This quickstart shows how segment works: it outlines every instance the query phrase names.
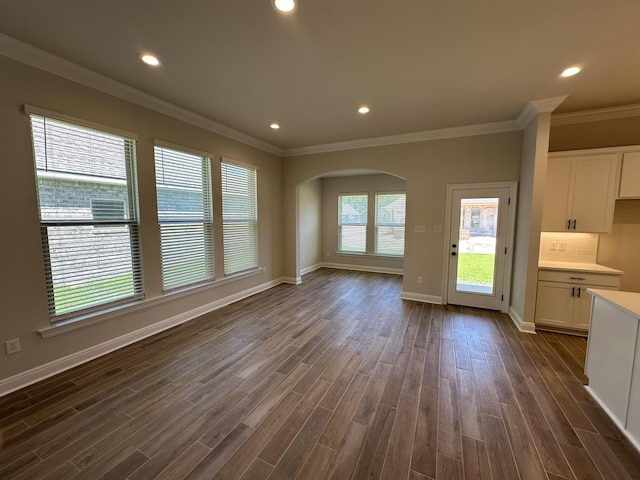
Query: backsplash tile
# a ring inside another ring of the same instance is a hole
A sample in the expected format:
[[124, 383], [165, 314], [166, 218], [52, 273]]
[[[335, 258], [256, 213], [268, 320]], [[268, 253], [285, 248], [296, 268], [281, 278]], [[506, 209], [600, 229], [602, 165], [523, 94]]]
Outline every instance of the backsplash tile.
[[548, 232], [541, 232], [541, 238], [539, 260], [544, 261], [560, 261], [584, 263], [596, 263], [598, 247], [599, 234], [593, 233], [570, 233]]

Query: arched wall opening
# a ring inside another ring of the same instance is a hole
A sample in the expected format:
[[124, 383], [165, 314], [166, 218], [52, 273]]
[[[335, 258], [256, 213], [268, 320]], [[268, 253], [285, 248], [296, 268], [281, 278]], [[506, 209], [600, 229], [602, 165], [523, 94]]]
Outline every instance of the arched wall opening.
[[[386, 255], [375, 255], [374, 248], [376, 231], [375, 226], [376, 194], [406, 194], [406, 181], [403, 177], [379, 170], [365, 169], [345, 169], [330, 171], [302, 181], [296, 187], [296, 281], [300, 281], [302, 275], [321, 267], [326, 267], [399, 274], [403, 274], [403, 260], [402, 256]], [[341, 194], [365, 195], [368, 200], [368, 218], [366, 230], [366, 251], [358, 253], [346, 253], [339, 248], [338, 199]]]

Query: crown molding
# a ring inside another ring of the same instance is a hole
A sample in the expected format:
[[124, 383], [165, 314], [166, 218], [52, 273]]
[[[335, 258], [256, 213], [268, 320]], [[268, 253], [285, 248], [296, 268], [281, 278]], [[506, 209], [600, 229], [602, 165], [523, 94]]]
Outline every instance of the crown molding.
[[40, 49], [32, 46], [0, 32], [0, 55], [4, 56], [42, 70], [141, 106], [176, 119], [278, 156], [282, 156], [283, 150], [276, 146], [257, 139], [181, 107], [146, 93]]
[[557, 114], [552, 115], [551, 120], [551, 126], [557, 126], [584, 123], [640, 116], [640, 104], [630, 104], [621, 106], [611, 107], [574, 112]]
[[437, 140], [517, 131], [522, 129], [516, 120], [505, 121], [425, 131], [412, 133], [364, 139], [318, 145], [314, 146], [294, 148], [284, 150], [283, 157], [289, 157], [307, 155], [357, 149]]
[[569, 95], [563, 95], [565, 96], [554, 97], [546, 99], [535, 100], [528, 102], [518, 117], [517, 121], [523, 130], [529, 123], [538, 115], [542, 113], [550, 113], [556, 109]]

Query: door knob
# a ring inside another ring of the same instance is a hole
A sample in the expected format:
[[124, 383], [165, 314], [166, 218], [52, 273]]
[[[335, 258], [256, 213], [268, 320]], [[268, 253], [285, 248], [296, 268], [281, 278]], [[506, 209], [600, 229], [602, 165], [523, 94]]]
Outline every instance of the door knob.
[[457, 243], [456, 245], [455, 243], [451, 245], [453, 247], [451, 248], [456, 248], [457, 247]]
[[456, 256], [458, 254], [455, 252], [451, 252], [452, 257], [453, 256]]

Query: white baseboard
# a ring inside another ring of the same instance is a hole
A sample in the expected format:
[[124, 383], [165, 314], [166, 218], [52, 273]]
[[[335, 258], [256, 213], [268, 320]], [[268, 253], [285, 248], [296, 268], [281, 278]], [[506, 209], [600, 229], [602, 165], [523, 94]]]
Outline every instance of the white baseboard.
[[310, 273], [321, 268], [324, 266], [322, 262], [314, 265], [309, 266], [302, 269], [301, 268], [300, 274], [303, 275]]
[[356, 265], [337, 263], [330, 263], [324, 262], [320, 265], [326, 268], [339, 269], [368, 272], [401, 275], [403, 275], [403, 269], [390, 268], [369, 266]]
[[302, 280], [300, 276], [296, 277], [282, 277], [280, 283], [283, 283], [295, 285], [302, 283]]
[[407, 292], [403, 291], [401, 295], [401, 299], [425, 303], [442, 304], [442, 296], [437, 296]]
[[518, 314], [513, 307], [509, 307], [508, 314], [520, 332], [536, 334], [535, 327], [535, 323], [531, 322], [524, 322]]
[[140, 329], [72, 354], [4, 379], [0, 379], [0, 397], [94, 359], [168, 329], [194, 319], [200, 316], [273, 287], [282, 283], [288, 283], [283, 277], [223, 298]]

